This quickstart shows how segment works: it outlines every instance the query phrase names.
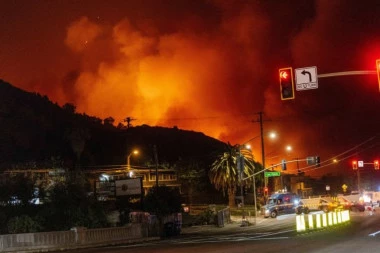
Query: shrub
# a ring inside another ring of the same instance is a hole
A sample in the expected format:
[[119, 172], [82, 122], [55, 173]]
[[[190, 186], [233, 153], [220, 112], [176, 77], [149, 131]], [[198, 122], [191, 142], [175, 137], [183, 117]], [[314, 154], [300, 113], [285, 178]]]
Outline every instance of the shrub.
[[39, 223], [35, 221], [29, 216], [25, 215], [20, 215], [22, 216], [18, 216], [11, 218], [8, 222], [8, 232], [11, 233], [30, 233], [37, 232], [39, 231], [41, 227]]

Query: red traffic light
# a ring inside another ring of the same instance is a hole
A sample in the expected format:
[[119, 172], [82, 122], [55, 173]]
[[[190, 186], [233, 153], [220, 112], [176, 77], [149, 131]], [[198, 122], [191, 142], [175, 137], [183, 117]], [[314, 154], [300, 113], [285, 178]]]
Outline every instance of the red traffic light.
[[353, 170], [357, 170], [358, 169], [358, 165], [357, 161], [352, 161], [352, 166]]
[[374, 166], [375, 170], [379, 170], [379, 161], [377, 160], [374, 161]]
[[283, 79], [287, 79], [289, 75], [290, 74], [286, 71], [281, 71], [280, 74], [280, 78]]
[[288, 68], [283, 68], [279, 69], [279, 75], [281, 98], [283, 100], [294, 99], [295, 96], [294, 87], [293, 72], [291, 67], [286, 67]]
[[380, 59], [377, 59], [376, 62], [376, 68], [378, 80], [379, 90], [380, 93]]
[[264, 192], [268, 192], [268, 187], [264, 187]]

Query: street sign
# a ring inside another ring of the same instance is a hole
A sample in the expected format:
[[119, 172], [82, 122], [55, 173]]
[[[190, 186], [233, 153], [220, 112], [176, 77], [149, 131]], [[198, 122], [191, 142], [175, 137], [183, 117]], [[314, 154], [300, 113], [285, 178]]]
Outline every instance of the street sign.
[[295, 69], [295, 70], [296, 90], [299, 91], [303, 90], [316, 89], [318, 88], [317, 68], [316, 66], [315, 66], [311, 67], [308, 67]]
[[264, 172], [264, 176], [267, 177], [274, 177], [279, 176], [282, 174], [280, 172], [276, 171], [272, 171], [270, 172]]
[[358, 161], [358, 167], [364, 167], [364, 162], [362, 161]]
[[316, 164], [316, 160], [315, 157], [308, 157], [306, 158], [307, 164], [308, 165], [315, 165]]

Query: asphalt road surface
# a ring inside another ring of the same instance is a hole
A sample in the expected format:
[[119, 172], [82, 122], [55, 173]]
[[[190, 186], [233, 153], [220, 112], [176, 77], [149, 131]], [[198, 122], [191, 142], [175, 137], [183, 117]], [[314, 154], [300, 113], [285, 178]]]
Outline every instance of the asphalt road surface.
[[358, 252], [362, 253], [369, 252], [380, 252], [380, 210], [372, 213], [366, 212], [351, 212], [351, 221], [331, 227], [317, 230], [300, 233], [296, 231], [295, 220], [295, 215], [280, 216], [276, 219], [260, 219], [256, 220], [256, 225], [241, 227], [239, 221], [222, 228], [217, 228], [213, 226], [205, 226], [186, 228], [180, 236], [166, 239], [131, 245], [121, 245], [98, 248], [75, 250], [69, 251], [75, 253], [106, 253], [110, 252], [117, 253], [202, 253], [248, 253], [257, 252], [261, 253], [270, 252], [289, 252], [293, 253], [302, 252], [320, 253], [321, 252], [334, 252], [339, 253]]

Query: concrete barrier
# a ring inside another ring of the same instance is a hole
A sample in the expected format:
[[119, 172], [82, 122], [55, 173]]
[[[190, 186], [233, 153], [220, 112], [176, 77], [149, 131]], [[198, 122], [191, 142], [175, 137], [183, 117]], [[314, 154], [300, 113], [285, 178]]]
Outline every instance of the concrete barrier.
[[347, 222], [350, 220], [350, 215], [348, 210], [338, 210], [340, 211], [326, 213], [322, 213], [306, 214], [296, 215], [296, 228], [297, 232], [302, 232], [311, 230], [324, 228], [334, 226], [342, 223]]

